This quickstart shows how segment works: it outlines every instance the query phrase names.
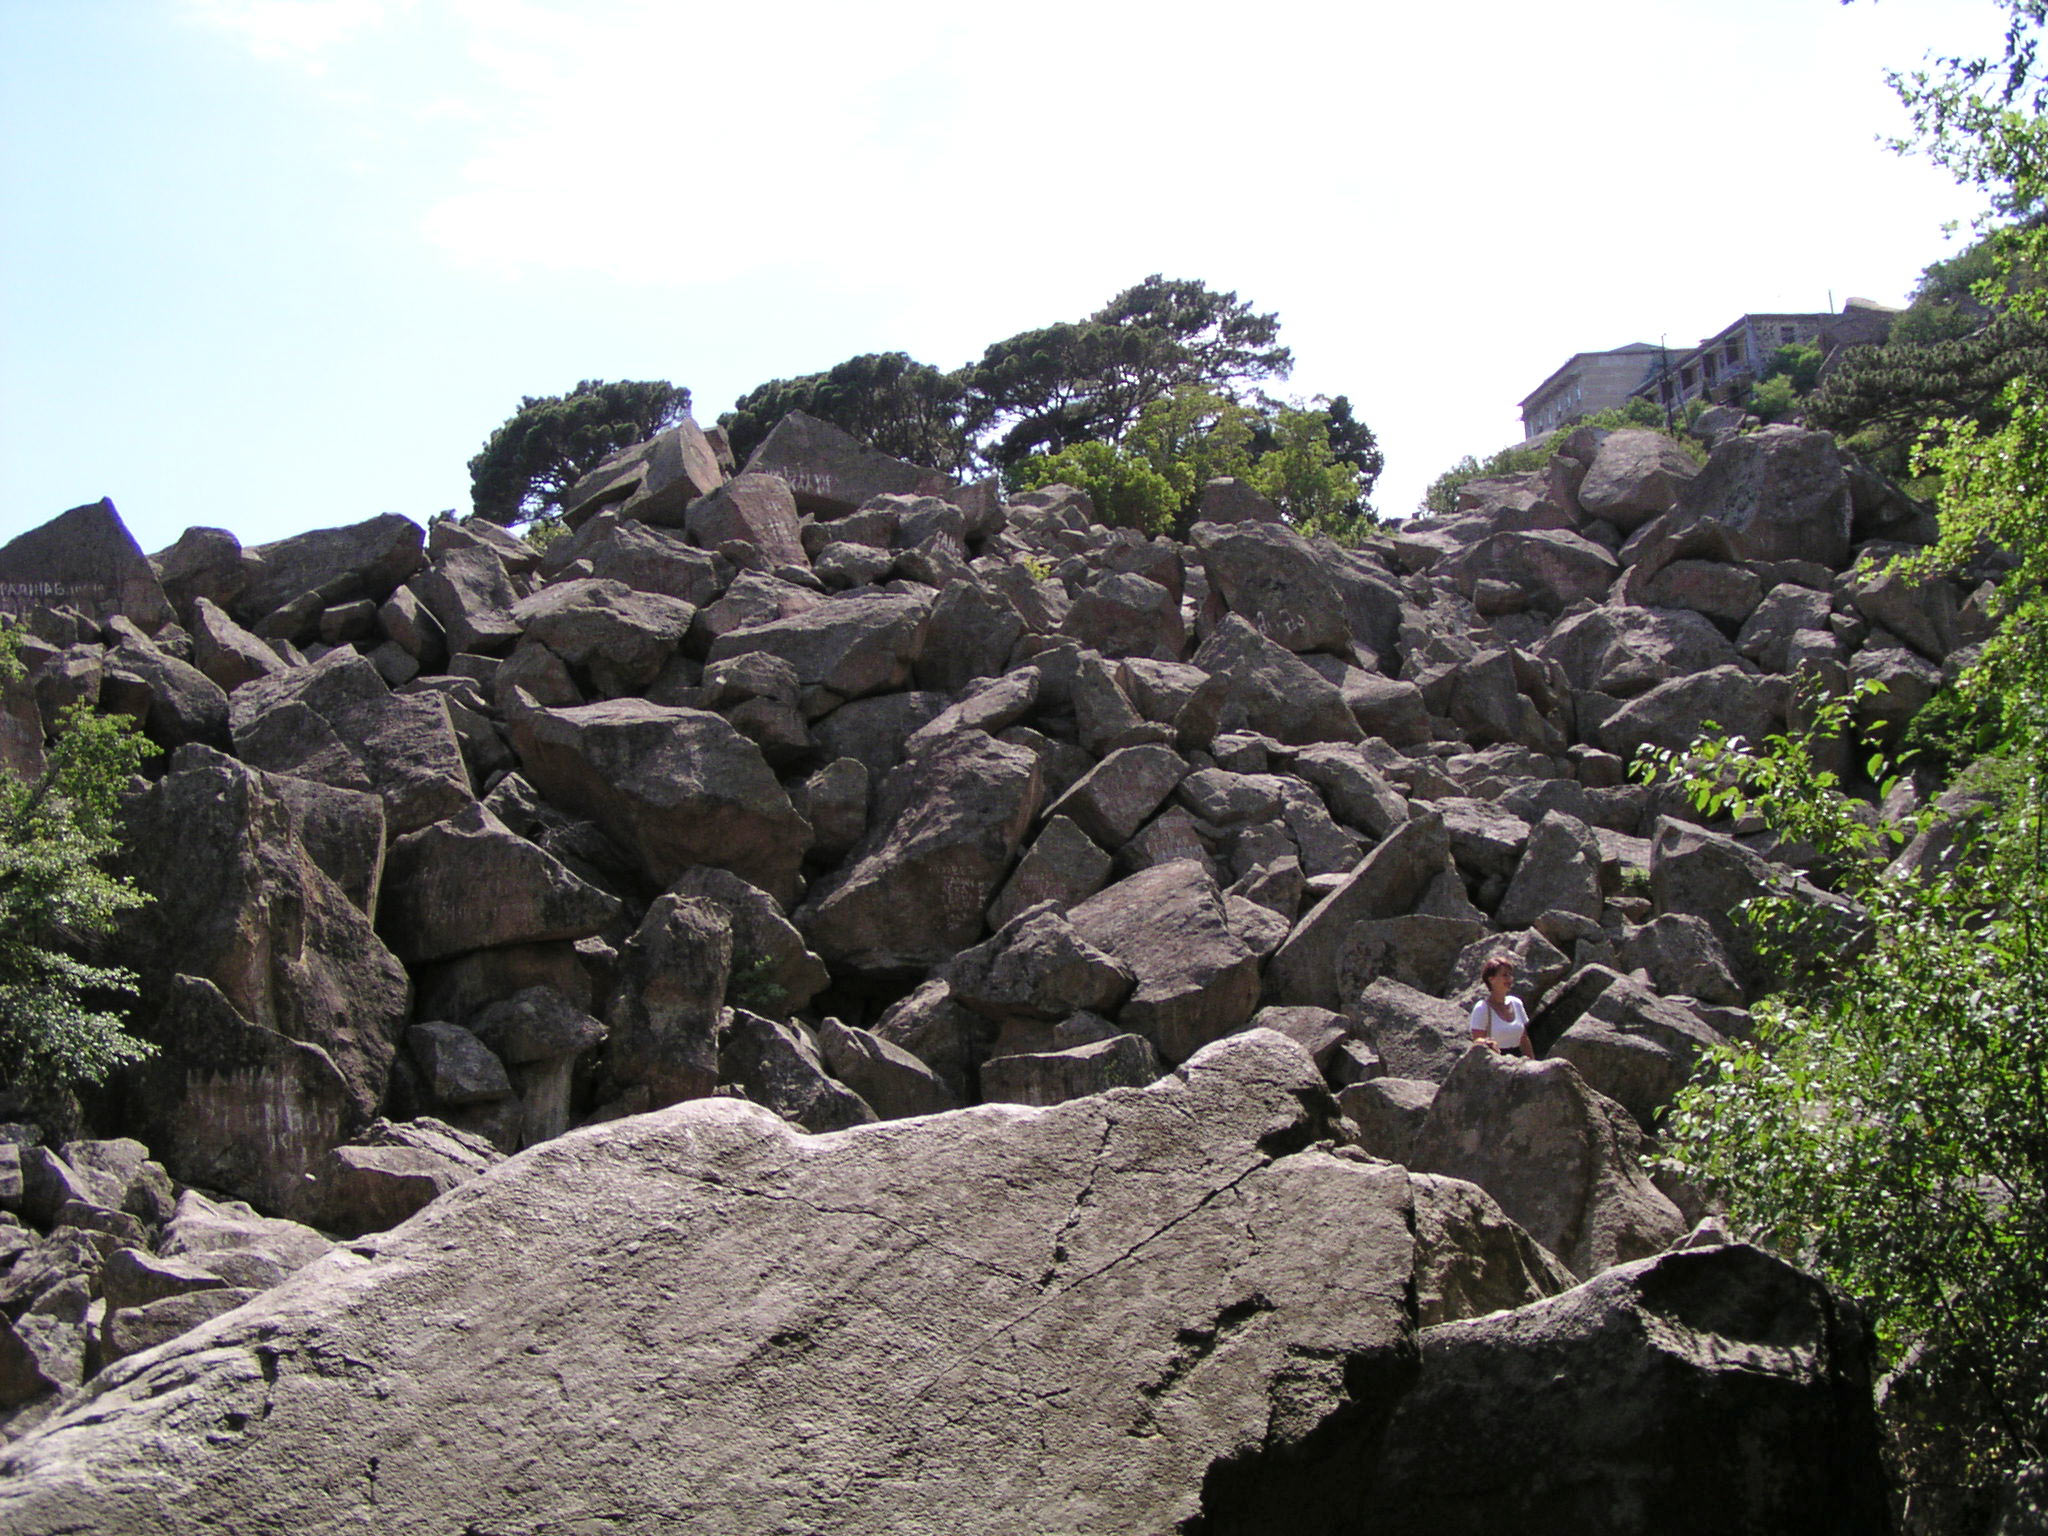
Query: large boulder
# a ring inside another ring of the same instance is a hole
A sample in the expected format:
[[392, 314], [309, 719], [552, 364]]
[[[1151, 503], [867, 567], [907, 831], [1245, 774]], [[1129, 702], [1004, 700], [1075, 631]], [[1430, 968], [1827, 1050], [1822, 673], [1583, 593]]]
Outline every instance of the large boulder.
[[1550, 1047], [1547, 1054], [1572, 1063], [1589, 1086], [1626, 1108], [1646, 1130], [1652, 1127], [1691, 1077], [1704, 1053], [1725, 1040], [1684, 1005], [1666, 1000], [1631, 976], [1620, 976], [1607, 986]]
[[708, 864], [736, 873], [786, 905], [795, 898], [798, 873], [812, 834], [757, 747], [720, 716], [703, 710], [663, 707], [638, 699], [619, 699], [561, 709], [525, 709], [510, 720], [510, 734], [525, 776], [549, 800], [597, 823], [614, 842], [634, 855], [651, 883], [665, 888], [692, 866]]
[[676, 425], [605, 460], [568, 489], [562, 497], [562, 514], [573, 528], [609, 509], [621, 518], [675, 528], [681, 528], [689, 504], [715, 490], [726, 478], [713, 445], [687, 412]]
[[1176, 721], [1183, 745], [1204, 745], [1219, 732], [1249, 729], [1288, 744], [1309, 745], [1321, 742], [1357, 742], [1364, 734], [1340, 690], [1284, 647], [1255, 630], [1240, 615], [1227, 613], [1198, 651], [1192, 664], [1210, 675], [1182, 709]]
[[1620, 569], [1614, 555], [1600, 545], [1566, 529], [1499, 532], [1483, 539], [1443, 566], [1461, 595], [1472, 597], [1482, 582], [1495, 582], [1517, 592], [1528, 605], [1554, 614], [1581, 600], [1601, 601]]
[[1256, 1010], [1259, 990], [1258, 957], [1231, 926], [1221, 891], [1206, 870], [1194, 860], [1175, 860], [1146, 869], [1090, 897], [1068, 914], [1074, 931], [1090, 945], [1127, 967], [1138, 983], [1118, 1015], [1124, 1027], [1149, 1038], [1169, 1062], [1183, 1061], [1204, 1045], [1241, 1027]]
[[1686, 487], [1681, 504], [1684, 511], [1716, 520], [1736, 535], [1747, 558], [1765, 561], [1810, 561], [1835, 571], [1847, 564], [1851, 546], [1854, 500], [1844, 465], [1831, 434], [1780, 426], [1724, 439], [1713, 451], [1706, 465]]
[[1710, 728], [1757, 743], [1782, 726], [1787, 688], [1781, 679], [1755, 677], [1735, 665], [1724, 664], [1661, 682], [1605, 717], [1593, 734], [1600, 747], [1628, 759], [1645, 747], [1681, 752]]
[[1449, 844], [1443, 818], [1427, 812], [1404, 822], [1363, 858], [1348, 876], [1299, 920], [1270, 963], [1264, 984], [1267, 1002], [1305, 1004], [1343, 1011], [1354, 1001], [1342, 994], [1341, 963], [1358, 924], [1409, 914], [1449, 862]]
[[873, 831], [835, 874], [816, 887], [795, 920], [824, 959], [865, 971], [897, 973], [926, 970], [981, 939], [986, 911], [1013, 860], [1042, 799], [1042, 774], [1031, 751], [998, 741], [979, 731], [963, 729], [897, 769], [884, 784]]
[[867, 448], [841, 429], [799, 411], [791, 411], [782, 418], [748, 458], [746, 474], [778, 475], [789, 486], [799, 511], [825, 518], [844, 516], [880, 495], [938, 496], [955, 487], [953, 479]]
[[145, 998], [159, 997], [172, 975], [183, 974], [212, 980], [242, 1020], [324, 1050], [347, 1085], [347, 1102], [358, 1117], [372, 1113], [384, 1095], [398, 1035], [410, 1010], [411, 988], [403, 968], [374, 932], [370, 919], [316, 862], [296, 835], [294, 810], [262, 774], [221, 755], [187, 753], [161, 781], [126, 804], [123, 870], [151, 900], [123, 916], [119, 956], [139, 973]]
[[654, 682], [689, 630], [696, 610], [682, 599], [637, 591], [617, 580], [592, 578], [563, 582], [547, 587], [516, 603], [510, 612], [527, 640], [545, 645], [554, 655], [587, 674], [600, 694], [614, 696], [642, 691]]
[[1289, 651], [1343, 651], [1352, 639], [1343, 600], [1311, 544], [1283, 523], [1245, 520], [1224, 524], [1197, 524], [1190, 535], [1212, 587], [1231, 611]]
[[1530, 1062], [1475, 1046], [1465, 1051], [1441, 1085], [1412, 1150], [1410, 1167], [1468, 1180], [1486, 1190], [1509, 1216], [1580, 1278], [1661, 1250], [1682, 1235], [1687, 1224], [1640, 1165], [1642, 1135], [1623, 1107], [1591, 1090], [1567, 1061]]
[[439, 692], [394, 695], [371, 663], [345, 646], [311, 664], [242, 685], [229, 698], [229, 721], [238, 757], [254, 766], [347, 789], [374, 791], [383, 799], [392, 835], [413, 831], [461, 810], [474, 796], [447, 698]]
[[1590, 517], [1604, 519], [1626, 533], [1658, 514], [1672, 511], [1684, 486], [1698, 473], [1699, 465], [1674, 439], [1650, 429], [1622, 429], [1610, 433], [1599, 447], [1576, 494], [1581, 508]]
[[859, 1094], [828, 1075], [815, 1043], [801, 1026], [769, 1019], [738, 1008], [721, 1027], [719, 1038], [719, 1069], [720, 1081], [810, 1132], [821, 1134], [875, 1121], [878, 1114]]
[[176, 617], [157, 575], [109, 499], [72, 509], [0, 545], [0, 611], [20, 614], [40, 606], [70, 606], [100, 620], [123, 615], [149, 633]]
[[[1718, 1246], [1666, 1254], [1621, 1267], [1554, 1299], [1427, 1329], [1420, 1334], [1420, 1375], [1371, 1453], [1351, 1470], [1360, 1491], [1343, 1529], [1412, 1536], [1514, 1531], [1535, 1536], [1582, 1536], [1598, 1531], [1654, 1530], [1666, 1536], [1716, 1536], [1735, 1531], [1823, 1532], [1870, 1536], [1890, 1529], [1870, 1385], [1872, 1345], [1859, 1318], [1819, 1282], [1749, 1246]], [[1475, 1413], [1500, 1425], [1482, 1451], [1470, 1450]]]
[[386, 513], [355, 524], [306, 532], [246, 551], [242, 563], [247, 576], [237, 592], [221, 601], [238, 620], [251, 625], [305, 594], [318, 593], [324, 604], [368, 598], [382, 600], [421, 568], [425, 560], [423, 532], [417, 524], [397, 513]]
[[708, 549], [714, 549], [736, 540], [752, 546], [772, 567], [809, 565], [800, 537], [797, 505], [786, 482], [773, 475], [748, 473], [727, 482], [687, 507], [683, 523], [693, 541]]
[[1560, 666], [1572, 688], [1627, 699], [1665, 682], [1711, 668], [1739, 664], [1736, 648], [1706, 616], [1687, 610], [1655, 609], [1615, 604], [1596, 607], [1562, 620], [1541, 642], [1537, 653]]
[[607, 1066], [616, 1083], [642, 1089], [651, 1108], [709, 1094], [719, 1081], [718, 1034], [732, 962], [732, 927], [725, 913], [708, 901], [666, 894], [655, 901], [620, 955], [604, 1018], [610, 1032]]
[[925, 641], [931, 602], [927, 597], [861, 592], [824, 602], [799, 614], [750, 625], [722, 634], [711, 642], [707, 659], [712, 662], [760, 650], [790, 662], [803, 689], [824, 695], [817, 704], [806, 704], [805, 713], [817, 717], [842, 701], [908, 688]]
[[[90, 1528], [143, 1532], [336, 1527], [377, 1500], [377, 1522], [392, 1531], [569, 1528], [596, 1516], [624, 1531], [712, 1525], [731, 1536], [780, 1531], [1168, 1531], [1215, 1509], [1231, 1467], [1251, 1457], [1340, 1469], [1365, 1452], [1413, 1374], [1411, 1186], [1403, 1170], [1313, 1148], [1331, 1129], [1329, 1101], [1305, 1055], [1263, 1032], [1220, 1044], [1159, 1084], [1037, 1110], [1004, 1105], [811, 1138], [757, 1106], [718, 1098], [567, 1135], [495, 1169], [399, 1228], [96, 1380], [90, 1403], [10, 1447], [0, 1477], [0, 1525], [21, 1536]], [[1242, 1516], [1209, 1528], [1253, 1530]]]
[[383, 907], [381, 928], [394, 950], [410, 962], [439, 959], [468, 950], [584, 937], [599, 932], [620, 915], [620, 901], [576, 875], [542, 847], [516, 834], [479, 802], [455, 816], [398, 839], [390, 850], [388, 899]]

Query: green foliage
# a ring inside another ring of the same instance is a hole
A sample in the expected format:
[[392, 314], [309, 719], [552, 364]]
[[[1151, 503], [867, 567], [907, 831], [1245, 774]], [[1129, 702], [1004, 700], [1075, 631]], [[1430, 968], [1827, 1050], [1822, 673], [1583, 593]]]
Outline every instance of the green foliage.
[[1355, 464], [1337, 459], [1332, 445], [1329, 418], [1323, 409], [1283, 408], [1275, 416], [1272, 434], [1273, 446], [1259, 457], [1250, 474], [1251, 484], [1276, 505], [1300, 532], [1354, 542], [1376, 523], [1365, 506], [1360, 473]]
[[475, 515], [504, 526], [558, 512], [562, 493], [606, 458], [677, 423], [689, 409], [690, 393], [665, 381], [582, 381], [564, 396], [524, 397], [519, 408], [469, 462]]
[[[100, 1005], [110, 995], [133, 992], [133, 974], [77, 958], [81, 944], [111, 931], [120, 912], [144, 900], [128, 881], [109, 875], [101, 865], [118, 847], [116, 819], [122, 786], [153, 749], [127, 720], [102, 715], [81, 704], [65, 711], [44, 771], [33, 784], [0, 772], [0, 1081], [40, 1089], [100, 1083], [114, 1068], [148, 1054], [151, 1047], [127, 1034], [119, 1015]], [[0, 626], [0, 676], [20, 674], [15, 634]]]
[[[1515, 474], [1545, 467], [1574, 432], [1586, 427], [1614, 430], [1625, 427], [1665, 428], [1666, 422], [1662, 408], [1647, 400], [1634, 397], [1618, 407], [1611, 408], [1556, 430], [1544, 439], [1504, 448], [1482, 460], [1467, 454], [1428, 486], [1417, 511], [1437, 515], [1455, 513], [1458, 490], [1471, 481]], [[1697, 457], [1697, 448], [1681, 437], [1680, 444]]]
[[969, 466], [973, 451], [963, 426], [965, 380], [962, 373], [946, 373], [897, 351], [853, 357], [824, 372], [765, 383], [738, 399], [733, 410], [720, 418], [736, 460], [742, 464], [789, 410], [798, 410], [839, 427], [869, 447], [913, 463], [956, 474]]
[[1790, 374], [1780, 373], [1762, 378], [1750, 389], [1745, 409], [1766, 424], [1787, 421], [1798, 411], [1798, 393]]
[[1145, 458], [1108, 442], [1082, 441], [1051, 454], [1033, 455], [1014, 468], [1014, 489], [1032, 490], [1060, 482], [1088, 492], [1094, 504], [1097, 518], [1107, 526], [1131, 527], [1152, 535], [1168, 532], [1181, 503], [1181, 492]]
[[1764, 380], [1787, 377], [1795, 393], [1802, 396], [1811, 391], [1817, 380], [1823, 361], [1823, 355], [1819, 347], [1812, 343], [1792, 343], [1777, 348], [1760, 376]]
[[771, 956], [755, 952], [742, 958], [736, 957], [730, 969], [726, 997], [729, 1004], [770, 1019], [783, 1020], [788, 1018], [788, 992], [776, 978], [776, 966]]
[[1998, 802], [1982, 842], [1948, 874], [1915, 879], [1892, 874], [1886, 860], [1924, 821], [1890, 823], [1847, 795], [1814, 748], [1847, 725], [1849, 699], [1820, 705], [1812, 730], [1752, 745], [1708, 736], [1687, 753], [1653, 755], [1652, 769], [1678, 778], [1702, 810], [1760, 815], [1774, 830], [1819, 849], [1829, 876], [1866, 914], [1867, 941], [1853, 953], [1816, 937], [1812, 910], [1779, 895], [1747, 903], [1743, 914], [1782, 957], [1792, 985], [1757, 1008], [1754, 1038], [1716, 1050], [1681, 1096], [1666, 1127], [1669, 1154], [1688, 1176], [1723, 1195], [1733, 1223], [1867, 1301], [1892, 1361], [1922, 1345], [1924, 1368], [1987, 1409], [1974, 1421], [1945, 1427], [1946, 1454], [1986, 1478], [2048, 1448], [2048, 1138], [2039, 1133], [2048, 1104], [2048, 947], [2048, 859], [2044, 859], [2040, 759], [1982, 776]]

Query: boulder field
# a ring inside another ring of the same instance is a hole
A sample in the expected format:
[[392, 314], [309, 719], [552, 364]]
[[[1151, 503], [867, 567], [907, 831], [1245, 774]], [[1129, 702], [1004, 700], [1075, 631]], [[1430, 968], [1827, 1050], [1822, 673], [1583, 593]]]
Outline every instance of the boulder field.
[[[1856, 927], [1788, 849], [1627, 774], [1640, 748], [1683, 748], [1706, 720], [1753, 737], [1801, 722], [1803, 683], [1876, 682], [1863, 717], [1895, 732], [1988, 634], [1986, 587], [1897, 578], [1887, 563], [1931, 536], [1929, 513], [1810, 431], [1724, 435], [1704, 462], [1655, 432], [1578, 433], [1544, 471], [1466, 486], [1454, 517], [1398, 524], [1354, 549], [1300, 536], [1244, 485], [1212, 483], [1185, 542], [1100, 526], [1083, 492], [956, 485], [793, 415], [740, 467], [688, 420], [571, 489], [564, 533], [540, 549], [490, 525], [384, 517], [251, 548], [213, 528], [145, 557], [107, 502], [77, 509], [0, 549], [0, 604], [20, 611], [28, 676], [0, 698], [5, 765], [33, 773], [61, 708], [78, 699], [129, 715], [166, 751], [127, 796], [125, 870], [149, 895], [102, 957], [137, 971], [151, 1060], [86, 1107], [0, 1105], [0, 1528], [19, 1530], [1187, 1531], [1883, 1529], [1864, 1332], [1852, 1309], [1772, 1257], [1722, 1240], [1693, 1189], [1644, 1169], [1663, 1114], [1702, 1050], [1742, 1033], [1771, 976], [1732, 912], [1756, 892], [1793, 888]], [[1514, 956], [1540, 1060], [1467, 1052], [1463, 1022], [1490, 954]]]

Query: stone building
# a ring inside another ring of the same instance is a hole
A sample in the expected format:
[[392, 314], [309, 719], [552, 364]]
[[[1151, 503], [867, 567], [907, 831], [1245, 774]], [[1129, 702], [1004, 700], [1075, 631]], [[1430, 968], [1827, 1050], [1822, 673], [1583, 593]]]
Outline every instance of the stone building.
[[1899, 310], [1866, 299], [1850, 297], [1841, 312], [1747, 313], [1690, 349], [1668, 349], [1657, 344], [1635, 343], [1608, 351], [1576, 354], [1520, 403], [1526, 438], [1531, 440], [1638, 396], [1673, 411], [1693, 400], [1740, 402], [1780, 346], [1816, 344], [1827, 360], [1846, 348], [1883, 343]]
[[1638, 388], [1657, 374], [1662, 350], [1658, 345], [1638, 342], [1610, 350], [1575, 354], [1519, 404], [1527, 439], [1544, 436], [1561, 426], [1624, 403]]

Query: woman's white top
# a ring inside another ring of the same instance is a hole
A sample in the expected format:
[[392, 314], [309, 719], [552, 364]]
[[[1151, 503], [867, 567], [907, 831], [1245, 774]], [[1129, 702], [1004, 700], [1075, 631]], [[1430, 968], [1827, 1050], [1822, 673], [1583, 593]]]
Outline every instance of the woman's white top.
[[1494, 1013], [1489, 998], [1482, 998], [1473, 1009], [1467, 1031], [1472, 1034], [1488, 1034], [1496, 1044], [1505, 1049], [1512, 1049], [1522, 1045], [1528, 1026], [1528, 1017], [1520, 999], [1510, 993], [1506, 1000], [1509, 1016], [1504, 1018]]

